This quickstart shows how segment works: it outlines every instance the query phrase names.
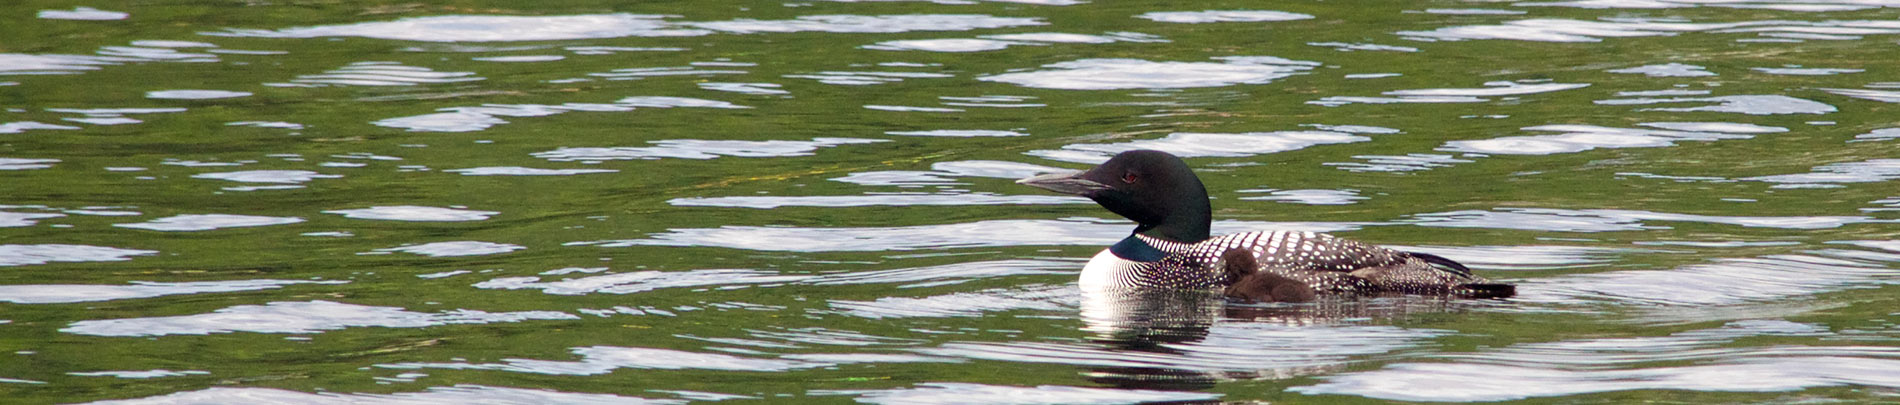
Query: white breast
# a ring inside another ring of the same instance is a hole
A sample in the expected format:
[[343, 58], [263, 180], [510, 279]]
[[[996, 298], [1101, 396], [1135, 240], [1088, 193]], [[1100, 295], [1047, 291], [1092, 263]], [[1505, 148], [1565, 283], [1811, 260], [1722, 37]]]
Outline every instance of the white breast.
[[1079, 287], [1084, 291], [1099, 291], [1125, 288], [1130, 286], [1130, 278], [1136, 262], [1120, 258], [1106, 248], [1089, 260], [1079, 276]]

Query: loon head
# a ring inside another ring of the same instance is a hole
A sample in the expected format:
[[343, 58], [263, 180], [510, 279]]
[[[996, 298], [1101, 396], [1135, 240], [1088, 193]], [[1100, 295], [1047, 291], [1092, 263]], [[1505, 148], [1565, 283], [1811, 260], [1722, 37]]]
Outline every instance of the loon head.
[[1061, 193], [1077, 195], [1089, 198], [1110, 211], [1139, 223], [1135, 233], [1182, 243], [1195, 243], [1209, 238], [1211, 208], [1207, 193], [1201, 181], [1181, 159], [1165, 152], [1150, 150], [1133, 150], [1118, 154], [1103, 164], [1083, 172], [1046, 174], [1018, 180], [1017, 183]]

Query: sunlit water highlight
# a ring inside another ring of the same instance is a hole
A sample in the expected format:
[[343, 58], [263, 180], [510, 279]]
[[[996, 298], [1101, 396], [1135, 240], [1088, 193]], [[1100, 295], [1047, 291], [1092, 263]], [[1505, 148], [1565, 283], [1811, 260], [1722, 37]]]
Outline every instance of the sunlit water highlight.
[[[182, 403], [1016, 403], [1460, 401], [1844, 403], [1889, 402], [1900, 388], [1894, 286], [1900, 278], [1895, 110], [1900, 92], [1888, 51], [1900, 31], [1891, 0], [1577, 0], [1483, 3], [1144, 4], [1069, 0], [829, 0], [778, 4], [611, 2], [478, 6], [266, 3], [207, 11], [199, 5], [38, 2], [0, 15], [0, 231], [1, 397], [23, 402]], [[1509, 301], [1367, 296], [1298, 304], [1243, 303], [1202, 292], [1082, 293], [1073, 282], [1084, 260], [1136, 227], [1086, 199], [1015, 185], [1014, 178], [1081, 169], [1133, 148], [1181, 154], [1209, 186], [1216, 234], [1268, 230], [1325, 232], [1456, 260], [1521, 292]]]

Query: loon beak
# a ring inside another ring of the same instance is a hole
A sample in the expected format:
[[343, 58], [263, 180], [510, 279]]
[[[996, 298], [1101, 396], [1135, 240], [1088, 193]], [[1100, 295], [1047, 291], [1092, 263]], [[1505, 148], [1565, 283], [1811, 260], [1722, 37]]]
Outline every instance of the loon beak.
[[1109, 189], [1110, 187], [1101, 183], [1078, 177], [1086, 172], [1064, 172], [1044, 174], [1018, 180], [1016, 183], [1064, 194], [1087, 196], [1096, 191]]

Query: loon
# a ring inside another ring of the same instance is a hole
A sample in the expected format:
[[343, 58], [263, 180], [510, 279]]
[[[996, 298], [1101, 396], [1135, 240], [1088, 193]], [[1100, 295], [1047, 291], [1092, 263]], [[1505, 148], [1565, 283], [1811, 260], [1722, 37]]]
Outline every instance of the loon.
[[1319, 233], [1288, 231], [1237, 233], [1210, 238], [1211, 206], [1204, 185], [1182, 159], [1162, 151], [1136, 150], [1120, 153], [1095, 168], [1083, 172], [1044, 174], [1016, 181], [1022, 184], [1051, 191], [1087, 197], [1103, 207], [1138, 224], [1131, 235], [1094, 256], [1083, 268], [1078, 284], [1086, 291], [1136, 289], [1220, 289], [1228, 297], [1265, 302], [1309, 302], [1320, 296], [1402, 294], [1446, 295], [1467, 298], [1507, 298], [1516, 294], [1514, 285], [1497, 283], [1475, 275], [1464, 264], [1432, 254], [1400, 251]]

